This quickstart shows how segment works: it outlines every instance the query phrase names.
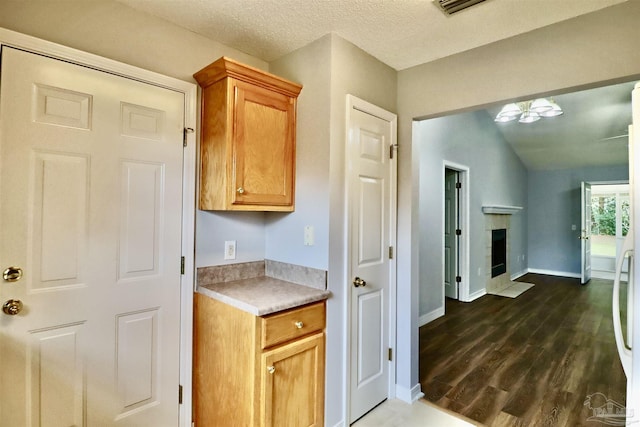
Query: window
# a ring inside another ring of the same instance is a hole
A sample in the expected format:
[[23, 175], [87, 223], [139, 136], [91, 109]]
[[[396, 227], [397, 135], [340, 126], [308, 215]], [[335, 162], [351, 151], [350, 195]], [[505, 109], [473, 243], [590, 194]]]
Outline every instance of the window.
[[629, 196], [627, 186], [592, 186], [591, 211], [591, 221], [592, 225], [591, 229], [592, 235], [591, 249], [593, 255], [609, 256], [616, 257], [616, 239], [621, 238], [627, 235], [629, 228]]

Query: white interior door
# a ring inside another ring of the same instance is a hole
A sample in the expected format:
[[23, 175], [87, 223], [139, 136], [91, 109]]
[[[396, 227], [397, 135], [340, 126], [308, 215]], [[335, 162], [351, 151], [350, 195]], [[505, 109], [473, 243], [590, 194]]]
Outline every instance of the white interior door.
[[3, 426], [177, 426], [180, 331], [180, 285], [182, 175], [184, 94], [3, 46], [0, 93], [0, 268], [19, 267], [24, 273], [18, 281], [0, 281], [0, 302], [19, 299], [24, 306], [17, 315], [0, 314], [0, 410]]
[[444, 205], [445, 211], [444, 244], [444, 259], [445, 263], [444, 280], [445, 296], [458, 300], [458, 284], [455, 279], [458, 274], [458, 238], [455, 231], [459, 227], [458, 222], [458, 206], [456, 185], [458, 178], [458, 172], [445, 167], [445, 196]]
[[395, 122], [353, 108], [350, 112], [350, 124], [347, 156], [349, 188], [350, 284], [351, 293], [350, 406], [350, 422], [354, 421], [388, 397], [389, 385], [389, 369], [388, 350], [391, 346], [389, 340], [390, 234], [395, 224], [391, 224], [391, 195], [396, 193], [391, 186], [396, 184], [391, 178], [392, 163], [390, 151], [395, 143]]
[[591, 184], [582, 181], [581, 186], [581, 232], [580, 236], [581, 244], [581, 283], [586, 284], [591, 278]]

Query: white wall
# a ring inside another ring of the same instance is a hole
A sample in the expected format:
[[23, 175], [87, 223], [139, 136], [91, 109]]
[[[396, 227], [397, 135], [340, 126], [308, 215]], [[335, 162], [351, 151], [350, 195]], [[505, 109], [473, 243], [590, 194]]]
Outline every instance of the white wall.
[[463, 279], [469, 282], [469, 293], [473, 294], [486, 288], [486, 247], [485, 216], [482, 212], [482, 205], [503, 205], [524, 207], [523, 211], [510, 217], [509, 268], [512, 274], [524, 269], [524, 263], [517, 260], [518, 255], [526, 254], [527, 172], [525, 167], [509, 145], [503, 138], [492, 119], [486, 112], [481, 110], [418, 122], [414, 128], [417, 132], [413, 139], [419, 156], [419, 284], [419, 317], [441, 310], [444, 298], [443, 273], [443, 246], [444, 160], [468, 167], [469, 217], [469, 228], [470, 276]]
[[640, 39], [640, 2], [631, 1], [485, 46], [398, 72], [399, 155], [398, 306], [405, 308], [398, 311], [398, 382], [401, 387], [415, 387], [418, 383], [418, 286], [419, 240], [417, 229], [419, 222], [419, 167], [417, 147], [413, 143], [413, 119], [443, 116], [455, 112], [469, 111], [508, 100], [527, 99], [551, 93], [565, 92], [617, 82], [628, 81], [640, 75], [640, 57], [637, 53], [637, 46]]

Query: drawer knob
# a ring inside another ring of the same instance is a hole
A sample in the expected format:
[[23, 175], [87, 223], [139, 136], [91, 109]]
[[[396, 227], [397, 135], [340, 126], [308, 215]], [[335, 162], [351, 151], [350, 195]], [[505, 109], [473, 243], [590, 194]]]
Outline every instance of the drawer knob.
[[299, 321], [295, 322], [295, 327], [299, 329], [302, 329], [304, 325], [303, 322]]
[[274, 374], [275, 372], [275, 366], [270, 366], [266, 368], [268, 369], [267, 370], [269, 374]]

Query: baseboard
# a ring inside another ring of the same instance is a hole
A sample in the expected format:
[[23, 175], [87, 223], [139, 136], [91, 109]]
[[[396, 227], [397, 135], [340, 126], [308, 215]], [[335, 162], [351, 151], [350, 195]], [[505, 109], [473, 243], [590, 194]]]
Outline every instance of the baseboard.
[[552, 270], [538, 269], [528, 268], [526, 272], [531, 273], [556, 276], [562, 277], [575, 278], [581, 279], [581, 274], [577, 273], [565, 272]]
[[440, 317], [444, 316], [445, 312], [444, 306], [423, 315], [419, 317], [419, 326], [423, 326], [428, 323]]
[[396, 386], [396, 399], [397, 399], [410, 404], [418, 400], [424, 396], [424, 394], [421, 390], [421, 386], [419, 382], [410, 389], [397, 385]]
[[514, 281], [523, 276], [529, 272], [527, 269], [526, 269], [511, 275], [511, 281]]
[[481, 289], [469, 295], [468, 298], [463, 302], [471, 302], [487, 294], [486, 289]]
[[[609, 280], [615, 280], [615, 272], [606, 271], [598, 270], [592, 270], [592, 278], [595, 278]], [[626, 273], [622, 273], [620, 277], [620, 280], [626, 282], [628, 278], [628, 274]]]

